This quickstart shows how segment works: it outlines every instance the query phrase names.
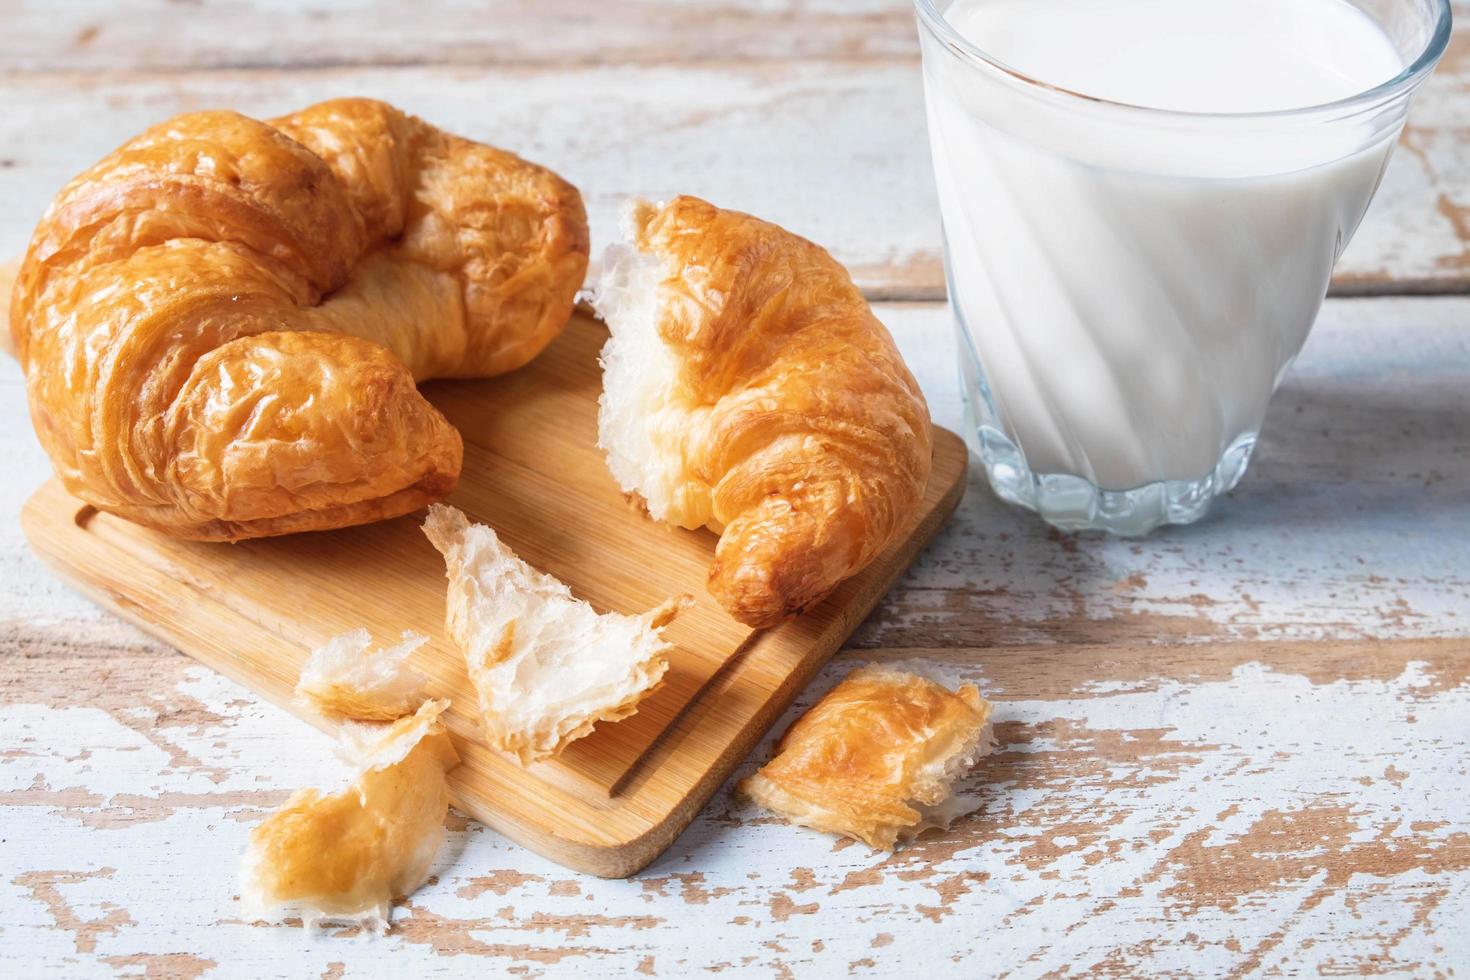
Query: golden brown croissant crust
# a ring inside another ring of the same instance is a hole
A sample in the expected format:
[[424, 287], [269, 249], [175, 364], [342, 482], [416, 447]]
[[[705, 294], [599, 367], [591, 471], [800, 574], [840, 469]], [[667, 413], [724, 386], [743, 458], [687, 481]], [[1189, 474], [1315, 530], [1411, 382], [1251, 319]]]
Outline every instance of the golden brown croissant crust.
[[179, 115], [130, 141], [62, 189], [37, 227], [11, 299], [10, 335], [26, 373], [31, 413], [39, 437], [68, 490], [101, 509], [183, 537], [228, 540], [350, 525], [405, 514], [447, 494], [458, 477], [463, 450], [459, 435], [418, 392], [414, 382], [434, 377], [483, 377], [514, 369], [534, 357], [564, 327], [586, 270], [589, 233], [579, 192], [554, 174], [507, 152], [454, 137], [379, 101], [352, 99], [324, 103], [267, 123], [222, 110]]
[[955, 782], [988, 748], [988, 725], [991, 708], [973, 685], [962, 685], [953, 692], [927, 678], [870, 664], [851, 673], [788, 730], [777, 745], [775, 758], [737, 786], [742, 793], [793, 822], [819, 830], [859, 838], [875, 848], [892, 849], [900, 837], [911, 836], [930, 826], [947, 826], [952, 815], [943, 809]]
[[[736, 619], [755, 627], [767, 627], [819, 601], [876, 557], [911, 516], [926, 486], [931, 464], [932, 433], [927, 404], [889, 334], [841, 265], [819, 246], [773, 224], [684, 195], [662, 206], [636, 205], [629, 215], [631, 246], [657, 263], [653, 329], [671, 354], [676, 373], [662, 394], [643, 449], [621, 455], [643, 456], [633, 465], [612, 452], [609, 461], [625, 489], [641, 492], [655, 517], [686, 527], [707, 526], [721, 534], [707, 588]], [[605, 447], [619, 444], [616, 392], [605, 396], [602, 436]], [[610, 387], [623, 356], [608, 356], [627, 341], [616, 324], [606, 357]]]

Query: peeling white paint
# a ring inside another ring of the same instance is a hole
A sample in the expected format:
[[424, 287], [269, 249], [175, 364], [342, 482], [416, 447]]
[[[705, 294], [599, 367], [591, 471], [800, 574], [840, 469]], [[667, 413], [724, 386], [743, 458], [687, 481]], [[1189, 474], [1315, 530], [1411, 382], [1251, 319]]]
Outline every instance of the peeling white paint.
[[[1276, 401], [1252, 472], [1207, 523], [1135, 541], [1055, 535], [973, 482], [956, 518], [735, 777], [767, 757], [771, 739], [853, 665], [872, 659], [921, 666], [950, 683], [973, 678], [997, 704], [999, 746], [960, 790], [979, 801], [976, 814], [890, 859], [775, 821], [721, 792], [666, 855], [632, 881], [602, 881], [563, 870], [469, 821], [457, 821], [430, 883], [398, 911], [385, 940], [241, 922], [235, 869], [251, 826], [296, 787], [337, 785], [343, 774], [324, 736], [99, 613], [40, 567], [11, 521], [0, 527], [0, 974], [267, 977], [392, 975], [683, 976], [709, 970], [735, 976], [1035, 974], [1446, 973], [1470, 966], [1470, 666], [1454, 640], [1470, 633], [1470, 298], [1333, 301]], [[318, 53], [308, 32], [261, 52], [258, 36], [208, 27], [250, 13], [250, 3], [199, 9], [141, 52], [136, 24], [99, 10], [27, 11], [0, 51], [25, 49], [44, 73], [11, 75], [0, 91], [0, 256], [18, 252], [55, 187], [124, 138], [173, 112], [221, 104], [268, 114], [348, 91], [389, 98], [449, 128], [494, 141], [558, 168], [585, 190], [599, 248], [625, 195], [692, 192], [775, 219], [829, 246], [870, 291], [939, 294], [939, 242], [909, 15], [884, 4], [762, 2], [693, 17], [674, 2], [655, 42], [635, 29], [616, 36], [637, 66], [597, 64], [598, 50], [527, 68], [522, 48], [450, 67], [271, 69]], [[1470, 173], [1461, 165], [1470, 109], [1462, 64], [1446, 64], [1426, 89], [1377, 201], [1339, 269], [1346, 279], [1383, 285], [1465, 282]], [[947, 314], [940, 306], [879, 304], [944, 426], [963, 428]], [[13, 514], [50, 469], [29, 427], [19, 369], [0, 358], [0, 506]], [[758, 37], [762, 18], [831, 17], [809, 33], [790, 28], [777, 49], [743, 43], [718, 64], [669, 45], [713, 15]], [[434, 63], [436, 39], [415, 20], [392, 41]], [[188, 61], [250, 63], [247, 71], [178, 71]], [[1414, 644], [1441, 636], [1442, 646], [1352, 646], [1359, 638]], [[505, 24], [542, 16], [539, 5], [516, 4]], [[95, 72], [154, 57], [151, 72]]]
[[[473, 824], [452, 834], [432, 882], [394, 915], [399, 926], [383, 941], [240, 923], [234, 889], [237, 858], [258, 808], [230, 801], [238, 791], [284, 792], [337, 774], [327, 739], [199, 667], [185, 668], [176, 688], [219, 717], [204, 726], [167, 731], [168, 742], [227, 775], [214, 788], [219, 804], [154, 807], [155, 820], [91, 829], [58, 808], [0, 800], [0, 837], [9, 840], [0, 888], [7, 947], [80, 976], [113, 974], [104, 957], [182, 949], [219, 963], [218, 976], [310, 975], [339, 960], [367, 973], [388, 962], [397, 974], [441, 975], [518, 966], [537, 976], [633, 975], [648, 955], [660, 975], [683, 975], [726, 963], [740, 976], [841, 969], [866, 958], [911, 970], [945, 971], [961, 961], [976, 976], [1019, 963], [1027, 973], [1115, 961], [1130, 973], [1220, 974], [1239, 967], [1275, 936], [1259, 966], [1360, 968], [1376, 956], [1418, 974], [1470, 962], [1470, 936], [1455, 926], [1470, 914], [1470, 846], [1463, 817], [1470, 800], [1463, 743], [1470, 684], [1424, 696], [1425, 671], [1413, 664], [1391, 680], [1317, 683], [1252, 662], [1213, 683], [1165, 682], [1148, 692], [1056, 700], [1004, 699], [996, 705], [1001, 745], [969, 783], [984, 805], [941, 845], [923, 844], [888, 863], [866, 849], [771, 821], [723, 791], [667, 855], [632, 881], [606, 881], [569, 873]], [[71, 742], [0, 762], [7, 789], [40, 778], [53, 786], [81, 786], [106, 799], [139, 787], [159, 798], [198, 791], [197, 776], [141, 751], [76, 762]], [[94, 936], [95, 950], [84, 954], [18, 881], [26, 870], [94, 872], [116, 871], [58, 885], [72, 916], [86, 922], [121, 908], [128, 921]], [[1210, 880], [1231, 870], [1187, 859], [1183, 844], [1197, 834], [1204, 849], [1246, 848], [1283, 865], [1281, 880], [1245, 878], [1219, 903]], [[1259, 829], [1275, 815], [1310, 814], [1328, 806], [1321, 837], [1281, 843]], [[1352, 856], [1379, 838], [1420, 855], [1397, 869]], [[30, 708], [26, 730], [61, 731], [81, 718], [75, 709]], [[1120, 738], [1147, 747], [1136, 759], [1117, 752], [1099, 769], [1090, 739]], [[134, 745], [131, 730], [87, 722], [87, 734], [110, 746]], [[833, 663], [792, 712], [803, 709], [856, 662]], [[412, 921], [432, 918], [443, 950], [436, 953]], [[5, 746], [16, 743], [12, 710], [5, 715]], [[950, 663], [948, 669], [984, 680], [983, 670]]]

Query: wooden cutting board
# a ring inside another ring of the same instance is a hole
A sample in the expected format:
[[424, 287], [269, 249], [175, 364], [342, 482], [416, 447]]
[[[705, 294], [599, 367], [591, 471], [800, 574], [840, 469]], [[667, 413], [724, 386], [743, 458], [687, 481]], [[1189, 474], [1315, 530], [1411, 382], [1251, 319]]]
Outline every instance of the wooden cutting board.
[[814, 609], [772, 630], [753, 632], [730, 618], [703, 588], [717, 537], [655, 524], [622, 496], [595, 445], [600, 374], [596, 358], [607, 332], [598, 322], [579, 314], [559, 340], [527, 368], [496, 380], [429, 383], [424, 391], [465, 436], [464, 473], [450, 501], [494, 529], [529, 563], [560, 578], [595, 607], [635, 614], [681, 591], [694, 595], [697, 603], [666, 632], [674, 645], [665, 684], [630, 719], [600, 726], [557, 759], [525, 770], [478, 741], [474, 698], [460, 654], [444, 635], [445, 583], [442, 559], [419, 530], [422, 514], [362, 527], [227, 545], [184, 542], [135, 526], [81, 504], [52, 479], [26, 503], [21, 522], [35, 551], [90, 598], [320, 728], [331, 726], [291, 699], [302, 659], [333, 634], [364, 625], [383, 643], [410, 629], [432, 637], [415, 662], [431, 679], [431, 694], [453, 699], [448, 721], [464, 762], [450, 775], [456, 805], [485, 824], [567, 867], [605, 876], [629, 876], [670, 844], [827, 658], [841, 645], [957, 505], [964, 487], [966, 449], [954, 434], [938, 429], [931, 485], [905, 533], [881, 558]]

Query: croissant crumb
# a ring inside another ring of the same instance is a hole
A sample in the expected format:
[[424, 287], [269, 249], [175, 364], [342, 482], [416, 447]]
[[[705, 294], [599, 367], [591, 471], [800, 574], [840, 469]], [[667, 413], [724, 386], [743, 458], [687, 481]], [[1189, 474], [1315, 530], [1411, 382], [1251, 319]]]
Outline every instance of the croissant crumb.
[[927, 405], [890, 336], [844, 269], [824, 249], [773, 224], [684, 195], [660, 206], [635, 200], [625, 216], [624, 241], [607, 249], [594, 306], [611, 333], [602, 353], [604, 383], [599, 412], [599, 443], [622, 490], [641, 496], [651, 517], [685, 528], [707, 527], [721, 535], [707, 588], [736, 619], [755, 628], [770, 626], [822, 600], [843, 580], [869, 564], [909, 521], [923, 494], [931, 465], [932, 431]]
[[872, 665], [852, 672], [791, 727], [778, 744], [773, 760], [737, 785], [738, 792], [796, 824], [861, 840], [876, 849], [892, 850], [900, 839], [907, 839], [930, 827], [947, 827], [960, 809], [952, 804], [952, 785], [990, 749], [990, 705], [971, 684], [952, 692], [927, 678]]
[[482, 724], [489, 746], [515, 757], [524, 766], [556, 756], [571, 742], [590, 734], [597, 723], [618, 721], [635, 713], [639, 703], [656, 689], [667, 669], [668, 644], [661, 632], [692, 600], [680, 595], [639, 616], [599, 612], [573, 595], [565, 584], [524, 564], [486, 525], [470, 523], [462, 512], [445, 504], [432, 506], [423, 530], [445, 558], [448, 578], [447, 623], [452, 638], [461, 649], [478, 696]]
[[431, 699], [414, 713], [388, 725], [349, 725], [341, 749], [361, 770], [351, 786], [327, 796], [314, 789], [300, 790], [253, 831], [242, 869], [242, 901], [248, 913], [262, 919], [297, 914], [306, 927], [324, 923], [355, 924], [381, 933], [387, 929], [392, 899], [408, 895], [422, 883], [445, 836], [444, 822], [449, 802], [445, 774], [459, 759], [438, 719], [450, 702]]
[[414, 712], [425, 700], [426, 678], [409, 663], [409, 658], [427, 641], [427, 637], [406, 631], [400, 643], [384, 650], [374, 650], [368, 630], [359, 628], [336, 636], [314, 651], [303, 666], [295, 690], [296, 695], [326, 716], [369, 721], [390, 721]]

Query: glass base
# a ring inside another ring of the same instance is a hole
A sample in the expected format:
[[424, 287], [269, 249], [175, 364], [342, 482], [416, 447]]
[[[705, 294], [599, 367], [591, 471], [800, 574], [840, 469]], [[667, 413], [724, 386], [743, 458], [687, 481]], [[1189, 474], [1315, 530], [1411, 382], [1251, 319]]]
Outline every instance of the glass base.
[[[1050, 524], [1065, 531], [1099, 530], [1123, 536], [1141, 536], [1163, 525], [1195, 523], [1206, 514], [1215, 498], [1232, 490], [1244, 475], [1259, 434], [1254, 430], [1237, 437], [1223, 453], [1212, 471], [1195, 480], [1167, 480], [1121, 490], [1104, 489], [1072, 473], [1033, 473], [1021, 449], [1001, 430], [986, 377], [958, 310], [952, 308], [958, 338], [961, 381], [969, 441], [984, 466], [991, 487], [1002, 500], [1034, 511]], [[956, 295], [952, 281], [949, 295]]]
[[1141, 536], [1162, 525], [1193, 523], [1205, 515], [1214, 499], [1234, 488], [1245, 473], [1256, 439], [1254, 432], [1240, 437], [1224, 452], [1213, 472], [1197, 480], [1166, 480], [1126, 490], [1104, 490], [1082, 477], [1069, 474], [1033, 474], [1021, 452], [1003, 433], [990, 426], [979, 425], [974, 430], [979, 441], [979, 455], [992, 488], [1001, 499], [1037, 512], [1048, 523], [1065, 531], [1100, 530], [1124, 536]]

